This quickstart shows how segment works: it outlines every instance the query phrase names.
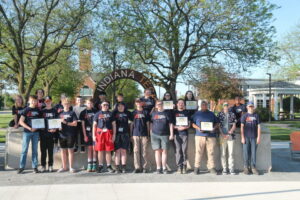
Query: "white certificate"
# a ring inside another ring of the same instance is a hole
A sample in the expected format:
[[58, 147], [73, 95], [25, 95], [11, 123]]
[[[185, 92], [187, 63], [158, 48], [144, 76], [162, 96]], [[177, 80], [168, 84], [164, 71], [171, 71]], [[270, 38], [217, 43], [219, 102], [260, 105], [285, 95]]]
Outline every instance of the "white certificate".
[[62, 128], [61, 123], [61, 119], [48, 119], [48, 128], [51, 129], [61, 129]]
[[36, 119], [31, 119], [31, 123], [32, 127], [30, 128], [37, 129], [41, 129], [45, 128], [45, 120], [43, 118], [40, 118]]
[[188, 126], [188, 117], [176, 117], [176, 126]]
[[201, 130], [206, 131], [213, 131], [213, 123], [211, 122], [201, 122], [201, 128], [200, 126]]
[[197, 110], [197, 101], [186, 101], [186, 109], [189, 110]]
[[163, 101], [163, 108], [167, 110], [170, 110], [174, 108], [174, 106], [173, 101]]

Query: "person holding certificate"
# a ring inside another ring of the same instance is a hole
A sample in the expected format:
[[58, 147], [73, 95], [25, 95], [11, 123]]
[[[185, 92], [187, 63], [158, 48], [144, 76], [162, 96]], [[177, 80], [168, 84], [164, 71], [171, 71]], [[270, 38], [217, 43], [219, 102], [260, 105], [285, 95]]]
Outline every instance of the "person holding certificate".
[[198, 109], [197, 101], [192, 91], [188, 90], [185, 94], [185, 99], [184, 97], [186, 108], [186, 110], [188, 110], [190, 116], [192, 116]]
[[97, 111], [93, 106], [93, 101], [92, 99], [88, 99], [87, 98], [86, 103], [87, 108], [80, 113], [80, 118], [82, 125], [82, 130], [84, 137], [85, 144], [88, 146], [88, 160], [87, 171], [90, 172], [94, 172], [96, 171], [97, 163], [97, 155], [95, 149], [94, 151], [93, 136], [92, 132], [93, 124], [93, 120], [94, 116]]
[[172, 119], [168, 114], [163, 108], [163, 102], [159, 100], [157, 101], [156, 102], [156, 110], [151, 113], [151, 122], [150, 126], [151, 140], [152, 147], [155, 152], [155, 157], [157, 169], [156, 173], [158, 174], [165, 173], [163, 174], [167, 174], [169, 173], [167, 169], [167, 153], [168, 149], [169, 141], [174, 139], [174, 135], [173, 130], [174, 128]]
[[[223, 104], [223, 111], [219, 112], [217, 116], [220, 122], [220, 126], [219, 128], [221, 135], [220, 133], [221, 149], [221, 159], [223, 171], [223, 174], [227, 174], [229, 173], [233, 175], [235, 175], [236, 174], [234, 168], [234, 152], [235, 138], [235, 134], [234, 132], [236, 128], [236, 122], [237, 122], [235, 114], [228, 109], [228, 103], [226, 102], [224, 103]], [[228, 154], [227, 156], [227, 152], [228, 150]], [[228, 167], [227, 165], [228, 162]]]
[[60, 172], [64, 172], [68, 170], [67, 163], [67, 158], [68, 160], [69, 166], [69, 170], [71, 173], [75, 173], [76, 171], [73, 167], [74, 158], [74, 154], [75, 136], [77, 133], [76, 126], [77, 128], [77, 120], [78, 120], [76, 115], [75, 112], [70, 110], [70, 99], [66, 97], [62, 100], [62, 104], [64, 108], [63, 113], [62, 111], [59, 115], [60, 120], [61, 118], [62, 128], [60, 129], [59, 140], [60, 146], [62, 150], [61, 149], [62, 168], [57, 171]]
[[218, 128], [219, 121], [217, 117], [216, 117], [214, 113], [208, 110], [208, 104], [206, 101], [202, 101], [201, 104], [201, 110], [196, 112], [191, 118], [193, 128], [197, 129], [196, 130], [195, 143], [195, 164], [194, 173], [199, 175], [201, 162], [204, 155], [206, 149], [208, 161], [207, 162], [210, 173], [217, 174], [217, 172], [215, 168], [215, 160], [216, 136], [216, 131]]
[[116, 172], [119, 173], [126, 173], [126, 169], [127, 151], [129, 149], [130, 137], [129, 132], [130, 134], [129, 124], [129, 120], [131, 120], [132, 119], [131, 114], [129, 111], [125, 110], [125, 106], [126, 107], [124, 103], [120, 102], [121, 103], [117, 103], [117, 108], [118, 109], [113, 112], [113, 117], [115, 118], [116, 122], [116, 137], [114, 145], [115, 145], [115, 158]]
[[187, 155], [188, 135], [188, 130], [190, 126], [190, 119], [188, 111], [185, 110], [185, 102], [182, 98], [177, 101], [177, 110], [174, 111], [175, 124], [174, 128], [175, 132], [175, 140], [174, 138], [176, 149], [176, 163], [178, 168], [177, 173], [182, 174], [186, 174], [187, 172]]
[[166, 92], [163, 97], [163, 106], [165, 111], [168, 112], [169, 116], [173, 117], [174, 115], [174, 110], [175, 106], [173, 98], [170, 92]]
[[143, 103], [138, 97], [135, 101], [135, 103], [136, 109], [132, 112], [133, 120], [131, 126], [132, 139], [133, 143], [134, 167], [134, 173], [141, 173], [139, 172], [147, 173], [147, 167], [148, 163], [147, 154], [147, 150], [148, 142], [150, 134], [150, 116], [148, 112], [143, 109]]
[[93, 122], [93, 139], [95, 143], [95, 149], [98, 153], [98, 160], [99, 164], [97, 173], [102, 173], [104, 160], [104, 155], [106, 159], [107, 169], [110, 173], [114, 173], [115, 172], [111, 165], [111, 153], [114, 149], [114, 143], [116, 136], [116, 123], [111, 112], [109, 110], [109, 102], [107, 101], [103, 101], [101, 105], [101, 111], [97, 112], [94, 117]]
[[43, 126], [44, 120], [41, 115], [40, 109], [37, 106], [38, 103], [37, 96], [32, 95], [30, 96], [29, 97], [29, 106], [24, 109], [21, 115], [21, 117], [19, 123], [24, 128], [22, 144], [22, 151], [20, 161], [20, 167], [18, 171], [18, 174], [22, 174], [26, 165], [26, 161], [28, 149], [30, 141], [31, 141], [32, 149], [32, 168], [34, 169], [34, 173], [39, 173], [38, 168], [38, 148], [39, 134], [40, 128], [44, 128]]
[[47, 153], [48, 155], [48, 168], [49, 172], [53, 172], [53, 157], [54, 139], [54, 135], [60, 127], [52, 127], [52, 125], [49, 121], [57, 118], [58, 116], [56, 111], [52, 106], [52, 100], [51, 96], [46, 96], [45, 101], [46, 107], [41, 111], [42, 115], [45, 120], [45, 129], [42, 130], [40, 134], [40, 141], [41, 159], [41, 163], [42, 169], [41, 167], [41, 172], [45, 172], [46, 170], [46, 165]]

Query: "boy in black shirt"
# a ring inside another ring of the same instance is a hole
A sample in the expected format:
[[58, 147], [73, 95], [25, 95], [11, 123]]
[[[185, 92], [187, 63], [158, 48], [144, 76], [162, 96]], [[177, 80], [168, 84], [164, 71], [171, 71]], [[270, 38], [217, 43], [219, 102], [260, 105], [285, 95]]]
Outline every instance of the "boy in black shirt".
[[143, 102], [143, 106], [144, 110], [145, 110], [150, 114], [152, 111], [155, 105], [155, 99], [151, 97], [152, 91], [152, 90], [148, 88], [149, 89], [145, 89], [144, 93], [144, 97], [142, 97], [139, 99]]
[[96, 112], [97, 112], [95, 108], [94, 110], [93, 104], [93, 100], [91, 99], [87, 99], [86, 102], [86, 109], [82, 111], [80, 115], [80, 119], [82, 124], [82, 130], [84, 137], [85, 144], [88, 146], [88, 162], [87, 171], [90, 172], [94, 172], [96, 171], [97, 157], [96, 151], [94, 150], [93, 137], [92, 133], [93, 123], [93, 119]]
[[19, 124], [24, 128], [22, 146], [22, 150], [20, 162], [20, 167], [18, 171], [19, 174], [23, 173], [24, 169], [26, 165], [26, 160], [28, 149], [28, 147], [31, 140], [32, 146], [32, 166], [34, 170], [34, 173], [39, 173], [38, 168], [38, 151], [39, 129], [33, 128], [34, 121], [33, 120], [41, 118], [41, 114], [40, 110], [37, 106], [38, 102], [37, 97], [33, 95], [29, 97], [29, 107], [25, 108], [22, 113], [21, 116]]
[[[150, 131], [150, 116], [148, 112], [144, 110], [142, 105], [143, 105], [142, 101], [140, 99], [136, 99], [135, 103], [136, 107], [136, 109], [132, 114], [133, 118], [131, 126], [131, 131], [133, 140], [134, 148], [134, 166], [135, 168], [134, 173], [139, 173], [141, 170], [141, 166], [144, 173], [148, 172], [147, 171], [147, 165], [148, 161], [147, 156], [147, 150], [148, 140], [150, 136], [149, 129]], [[142, 163], [141, 156], [143, 159], [143, 165]]]
[[48, 120], [57, 118], [57, 114], [56, 110], [52, 107], [52, 100], [51, 96], [46, 96], [45, 101], [46, 107], [41, 111], [42, 115], [45, 120], [45, 129], [41, 131], [40, 135], [40, 139], [41, 159], [41, 163], [42, 167], [41, 172], [45, 172], [46, 170], [46, 164], [47, 152], [48, 154], [48, 168], [49, 172], [53, 172], [53, 157], [54, 139], [54, 135], [57, 131], [57, 129], [50, 129], [49, 126]]
[[59, 114], [59, 118], [61, 119], [62, 123], [62, 129], [60, 130], [59, 139], [61, 149], [62, 168], [57, 171], [59, 172], [63, 172], [68, 170], [67, 165], [67, 157], [69, 160], [69, 170], [71, 173], [75, 173], [76, 171], [73, 167], [74, 155], [75, 135], [77, 132], [76, 128], [77, 124], [77, 120], [78, 120], [76, 115], [75, 112], [70, 110], [70, 98], [66, 98], [62, 100], [62, 105], [64, 106], [64, 110]]

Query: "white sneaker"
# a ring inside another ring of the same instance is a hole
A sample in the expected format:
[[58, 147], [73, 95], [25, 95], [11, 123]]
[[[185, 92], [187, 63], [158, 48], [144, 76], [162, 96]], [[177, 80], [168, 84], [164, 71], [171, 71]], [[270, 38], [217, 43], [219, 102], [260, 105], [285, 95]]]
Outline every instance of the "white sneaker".
[[230, 174], [232, 175], [236, 175], [236, 172], [232, 169], [231, 171], [230, 169]]
[[46, 171], [46, 167], [41, 167], [41, 168], [40, 172], [43, 173]]
[[77, 171], [73, 168], [70, 168], [69, 172], [70, 170], [70, 173], [75, 173]]
[[60, 173], [68, 171], [69, 170], [66, 170], [62, 168], [61, 168], [56, 172]]
[[48, 168], [49, 172], [53, 172], [53, 166], [49, 166]]

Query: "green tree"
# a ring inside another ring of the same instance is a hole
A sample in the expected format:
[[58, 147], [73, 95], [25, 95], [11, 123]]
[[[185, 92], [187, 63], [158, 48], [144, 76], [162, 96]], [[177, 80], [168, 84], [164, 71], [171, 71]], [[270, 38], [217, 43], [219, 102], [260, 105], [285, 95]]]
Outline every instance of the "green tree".
[[12, 74], [12, 78], [17, 86], [20, 94], [27, 99], [37, 79], [39, 72], [55, 63], [60, 54], [61, 50], [70, 48], [74, 46], [78, 40], [91, 34], [91, 30], [87, 22], [92, 11], [98, 6], [99, 0], [76, 0], [72, 1], [64, 0], [46, 0], [42, 1], [36, 0], [20, 0], [4, 1], [0, 1], [0, 56], [0, 67], [7, 75]]
[[[224, 67], [218, 66], [205, 66], [198, 75], [198, 79], [197, 79], [193, 81], [193, 85], [197, 88], [199, 92], [199, 96], [203, 99], [211, 100], [215, 102], [215, 106], [219, 105], [218, 104], [218, 100], [221, 99], [230, 99], [235, 97], [236, 96], [241, 96], [242, 94], [241, 90], [239, 88], [240, 83], [238, 78], [237, 78], [235, 73], [231, 73], [226, 71]], [[213, 111], [215, 108], [214, 106]]]
[[238, 0], [209, 0], [205, 1], [193, 0], [189, 1], [183, 0], [169, 0], [155, 1], [141, 0], [137, 1], [127, 0], [108, 0], [102, 7], [100, 18], [103, 19], [103, 31], [107, 34], [100, 34], [118, 39], [118, 45], [124, 54], [130, 55], [130, 60], [126, 60], [127, 62], [142, 63], [142, 67], [147, 67], [141, 70], [151, 78], [154, 83], [163, 87], [175, 97], [176, 82], [179, 76], [191, 69], [198, 71], [208, 63], [217, 62], [223, 63], [223, 67], [230, 63], [229, 67], [238, 66], [242, 66], [244, 70], [249, 66], [260, 62], [263, 60], [274, 59], [271, 50], [273, 47], [272, 36], [275, 29], [269, 24], [272, 17], [272, 10], [276, 7], [264, 0], [254, 0], [250, 1]]

